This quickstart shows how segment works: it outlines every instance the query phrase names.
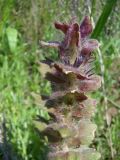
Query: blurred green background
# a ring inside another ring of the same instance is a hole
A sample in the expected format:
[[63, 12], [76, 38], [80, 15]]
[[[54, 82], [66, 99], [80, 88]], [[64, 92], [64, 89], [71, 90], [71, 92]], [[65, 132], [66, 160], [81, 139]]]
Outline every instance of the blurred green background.
[[95, 65], [95, 69], [98, 74], [102, 76], [102, 86], [100, 90], [91, 95], [96, 98], [98, 102], [97, 111], [95, 116], [93, 119], [98, 126], [95, 139], [92, 145], [101, 153], [101, 160], [120, 160], [120, 84], [120, 30], [119, 32], [120, 24], [120, 0], [44, 0], [0, 0], [0, 158], [4, 160], [44, 160], [46, 155], [47, 147], [46, 142], [42, 140], [34, 128], [34, 118], [38, 115], [48, 118], [47, 113], [43, 109], [43, 105], [40, 99], [40, 94], [43, 93], [49, 96], [51, 89], [49, 83], [43, 79], [40, 73], [39, 61], [46, 56], [53, 59], [57, 59], [57, 54], [55, 50], [46, 48], [42, 49], [39, 44], [39, 40], [61, 40], [64, 35], [54, 29], [54, 22], [57, 21], [68, 22], [72, 16], [76, 16], [79, 23], [85, 15], [89, 15], [93, 23], [96, 26], [92, 36], [98, 39], [101, 44], [100, 50], [96, 51], [94, 54], [96, 58]]

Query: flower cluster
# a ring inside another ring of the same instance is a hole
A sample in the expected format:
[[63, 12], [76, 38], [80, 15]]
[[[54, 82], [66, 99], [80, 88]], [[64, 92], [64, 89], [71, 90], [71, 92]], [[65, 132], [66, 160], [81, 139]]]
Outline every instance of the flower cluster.
[[69, 24], [55, 22], [55, 28], [61, 30], [64, 34], [64, 38], [62, 42], [45, 42], [41, 41], [41, 45], [48, 47], [53, 47], [58, 49], [59, 58], [59, 62], [55, 62], [49, 59], [42, 61], [42, 64], [48, 65], [50, 69], [46, 72], [46, 77], [51, 83], [53, 92], [45, 104], [48, 108], [48, 112], [52, 120], [42, 128], [45, 128], [41, 131], [42, 135], [47, 137], [51, 147], [51, 150], [48, 156], [48, 159], [53, 160], [63, 159], [68, 160], [74, 159], [81, 160], [87, 160], [92, 159], [96, 160], [101, 156], [93, 149], [88, 147], [94, 137], [94, 133], [96, 129], [96, 125], [89, 120], [95, 111], [96, 100], [90, 99], [88, 93], [95, 90], [99, 88], [101, 84], [101, 78], [93, 73], [92, 62], [94, 60], [92, 52], [100, 46], [97, 40], [87, 38], [92, 31], [92, 25], [90, 21], [89, 17], [86, 16], [80, 25], [76, 22], [76, 18], [72, 18]]

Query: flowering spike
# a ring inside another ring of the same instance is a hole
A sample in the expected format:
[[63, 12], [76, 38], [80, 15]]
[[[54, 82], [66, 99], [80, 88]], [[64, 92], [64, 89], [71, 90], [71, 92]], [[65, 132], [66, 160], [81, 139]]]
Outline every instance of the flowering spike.
[[94, 134], [96, 129], [96, 125], [90, 120], [95, 111], [96, 101], [90, 98], [88, 98], [87, 93], [96, 90], [100, 87], [101, 83], [101, 78], [93, 73], [93, 67], [91, 64], [94, 58], [92, 52], [99, 47], [98, 41], [93, 39], [88, 39], [87, 37], [92, 31], [92, 26], [89, 17], [86, 16], [80, 26], [79, 26], [74, 17], [69, 24], [55, 22], [55, 27], [60, 30], [64, 33], [64, 38], [62, 42], [41, 42], [42, 46], [46, 46], [58, 48], [59, 55], [60, 59], [58, 63], [51, 60], [47, 59], [41, 62], [51, 68], [47, 70], [45, 78], [51, 82], [52, 90], [53, 92], [46, 102], [46, 106], [48, 109], [49, 116], [54, 120], [49, 122], [48, 125], [44, 125], [44, 129], [41, 130], [41, 135], [47, 136], [51, 149], [50, 153], [48, 155], [48, 160], [61, 160], [59, 159], [68, 160], [90, 160], [92, 159], [97, 160], [100, 158], [100, 154], [93, 149], [88, 147], [94, 138]]

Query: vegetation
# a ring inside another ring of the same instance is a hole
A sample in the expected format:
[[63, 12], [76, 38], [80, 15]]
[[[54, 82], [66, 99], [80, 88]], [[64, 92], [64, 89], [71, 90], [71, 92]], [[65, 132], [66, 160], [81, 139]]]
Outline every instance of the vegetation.
[[[44, 49], [39, 46], [39, 40], [56, 40], [61, 41], [62, 38], [54, 28], [53, 23], [57, 20], [64, 22], [70, 20], [72, 16], [77, 16], [79, 22], [86, 15], [90, 15], [94, 25], [95, 24], [101, 24], [100, 28], [94, 30], [92, 37], [97, 37], [101, 44], [100, 50], [95, 52], [96, 59], [95, 64], [95, 69], [98, 74], [102, 76], [102, 87], [99, 91], [90, 95], [98, 101], [97, 112], [94, 118], [95, 123], [98, 125], [95, 140], [90, 146], [97, 149], [101, 154], [101, 159], [105, 160], [109, 159], [118, 160], [120, 159], [120, 143], [119, 139], [120, 135], [120, 117], [119, 113], [120, 103], [120, 92], [119, 88], [120, 84], [120, 79], [119, 75], [120, 69], [119, 55], [120, 47], [120, 34], [119, 30], [120, 26], [120, 14], [119, 12], [120, 8], [119, 1], [115, 0], [103, 0], [99, 1], [95, 0], [87, 1], [79, 1], [69, 0], [61, 1], [51, 0], [53, 1], [45, 0], [25, 0], [27, 1], [19, 0], [0, 0], [0, 79], [0, 111], [1, 129], [0, 136], [0, 155], [1, 159], [24, 160], [44, 160], [47, 150], [47, 144], [35, 129], [35, 121], [37, 116], [43, 116], [46, 120], [50, 118], [48, 114], [44, 109], [44, 104], [41, 103], [40, 96], [41, 94], [50, 95], [51, 89], [49, 82], [44, 80], [41, 74], [41, 69], [38, 63], [46, 57], [56, 60], [57, 59], [56, 50], [44, 48]], [[102, 16], [103, 22], [98, 18]], [[110, 5], [112, 7], [105, 7]]]

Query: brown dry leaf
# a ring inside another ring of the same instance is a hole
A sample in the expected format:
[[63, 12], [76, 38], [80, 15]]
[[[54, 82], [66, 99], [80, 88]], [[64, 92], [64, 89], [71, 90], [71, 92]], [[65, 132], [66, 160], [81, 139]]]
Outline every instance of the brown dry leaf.
[[82, 148], [74, 149], [70, 149], [67, 151], [64, 150], [56, 152], [51, 153], [51, 151], [48, 156], [49, 160], [96, 160], [100, 159], [101, 155], [96, 151], [94, 149], [85, 147], [80, 147]]
[[67, 75], [70, 74], [75, 75], [79, 78], [77, 79], [87, 79], [88, 78], [86, 74], [85, 73], [83, 66], [78, 68], [76, 68], [72, 66], [68, 66], [61, 63], [53, 63], [53, 65], [56, 69], [57, 70], [60, 72], [61, 72]]

